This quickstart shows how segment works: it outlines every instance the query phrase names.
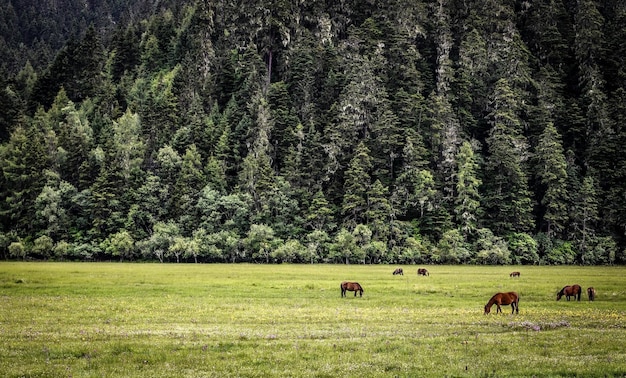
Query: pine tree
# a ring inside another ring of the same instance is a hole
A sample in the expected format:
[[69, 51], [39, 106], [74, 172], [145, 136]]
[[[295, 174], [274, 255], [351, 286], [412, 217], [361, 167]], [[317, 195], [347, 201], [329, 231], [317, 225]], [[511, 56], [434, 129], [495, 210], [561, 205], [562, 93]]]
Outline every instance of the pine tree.
[[403, 151], [403, 165], [394, 187], [392, 195], [392, 203], [399, 216], [420, 219], [424, 218], [428, 209], [432, 208], [432, 204], [435, 195], [434, 180], [433, 174], [428, 169], [428, 164], [424, 157], [426, 154], [425, 149], [422, 145], [420, 136], [417, 134], [407, 138]]
[[59, 153], [61, 162], [60, 169], [61, 178], [81, 190], [84, 189], [84, 184], [81, 180], [81, 172], [84, 173], [83, 164], [87, 161], [89, 153], [93, 145], [93, 131], [84, 115], [75, 109], [74, 104], [70, 102], [62, 110], [63, 119], [58, 126], [58, 131]]
[[102, 241], [108, 236], [116, 232], [122, 228], [126, 220], [127, 211], [124, 207], [123, 195], [126, 189], [122, 175], [109, 161], [101, 168], [100, 173], [93, 184], [90, 188], [90, 209], [83, 209], [91, 212], [92, 228], [89, 230], [90, 236], [93, 240]]
[[484, 77], [483, 73], [487, 71], [487, 49], [486, 42], [480, 32], [475, 27], [471, 27], [463, 36], [459, 47], [458, 58], [456, 61], [456, 76], [453, 85], [455, 96], [453, 100], [454, 106], [457, 110], [458, 118], [466, 134], [470, 135], [479, 140], [484, 140], [487, 127], [480, 116], [488, 101], [488, 78]]
[[565, 69], [564, 65], [569, 63], [570, 57], [567, 37], [572, 33], [572, 27], [568, 14], [562, 1], [554, 0], [539, 0], [534, 2], [529, 8], [525, 17], [525, 23], [524, 27], [527, 34], [525, 38], [529, 47], [542, 66], [549, 65], [555, 68]]
[[268, 105], [273, 123], [270, 142], [273, 147], [273, 165], [275, 170], [280, 172], [284, 166], [288, 153], [289, 148], [295, 145], [295, 129], [300, 122], [295, 114], [287, 88], [284, 82], [278, 82], [271, 84], [268, 96]]
[[192, 144], [186, 151], [182, 158], [180, 173], [174, 187], [173, 195], [174, 201], [173, 216], [177, 217], [179, 225], [180, 224], [183, 235], [189, 236], [194, 229], [197, 217], [195, 210], [195, 206], [199, 196], [200, 191], [204, 188], [207, 182], [204, 172], [204, 168], [200, 156], [195, 145]]
[[369, 153], [369, 149], [365, 146], [364, 142], [360, 142], [350, 163], [345, 173], [344, 191], [341, 209], [341, 212], [344, 217], [343, 225], [349, 229], [353, 229], [358, 224], [367, 224], [366, 213], [368, 207], [367, 196], [370, 189], [371, 181], [370, 172], [372, 168], [372, 162]]
[[390, 235], [391, 225], [394, 215], [388, 196], [388, 188], [383, 185], [380, 180], [376, 180], [368, 191], [367, 198], [367, 210], [365, 214], [367, 225], [369, 225], [372, 231], [372, 236], [373, 240], [382, 241], [386, 243]]
[[[388, 95], [384, 86], [385, 78], [381, 75], [385, 62], [379, 42], [380, 38], [380, 31], [373, 20], [369, 19], [358, 28], [352, 28], [350, 36], [343, 46], [345, 50], [346, 82], [337, 104], [337, 121], [332, 128], [327, 127], [326, 133], [329, 139], [327, 150], [330, 156], [328, 171], [334, 174], [338, 168], [347, 165], [357, 141], [370, 140], [373, 126], [378, 122], [380, 136], [382, 136], [382, 122], [392, 121], [389, 126], [395, 129], [389, 131], [388, 139], [398, 134], [396, 121], [391, 113], [386, 112], [389, 108]], [[389, 157], [374, 154], [373, 148], [378, 149], [378, 146], [368, 145], [375, 167], [388, 166]], [[392, 140], [388, 145], [394, 145]], [[386, 119], [381, 118], [384, 114]]]
[[538, 182], [541, 186], [540, 190], [541, 196], [540, 203], [544, 211], [541, 221], [540, 229], [545, 230], [549, 237], [554, 236], [559, 238], [563, 238], [568, 216], [567, 211], [567, 191], [566, 187], [567, 173], [566, 169], [567, 167], [560, 136], [552, 123], [547, 124], [535, 150], [535, 170]]
[[294, 42], [293, 48], [286, 53], [290, 63], [287, 67], [284, 77], [284, 81], [293, 99], [293, 102], [297, 116], [303, 123], [308, 124], [318, 121], [319, 115], [319, 111], [317, 103], [316, 82], [316, 77], [322, 69], [319, 61], [319, 57], [315, 56], [316, 42], [314, 37], [308, 29], [303, 29]]
[[177, 128], [179, 119], [178, 101], [173, 91], [174, 80], [179, 71], [178, 66], [172, 70], [167, 72], [160, 72], [148, 82], [142, 80], [138, 80], [131, 92], [133, 99], [132, 105], [137, 111], [141, 118], [142, 132], [146, 141], [146, 153], [149, 158], [148, 164], [152, 162], [158, 150], [171, 140]]
[[571, 217], [576, 220], [574, 223], [574, 237], [579, 249], [582, 253], [586, 253], [592, 238], [596, 237], [596, 229], [599, 219], [599, 204], [597, 196], [597, 185], [592, 177], [588, 176], [583, 179], [580, 190], [574, 198], [574, 217]]
[[315, 231], [323, 231], [330, 232], [335, 228], [334, 217], [334, 211], [330, 204], [326, 199], [322, 191], [318, 190], [314, 196], [307, 212], [306, 219], [307, 225]]
[[32, 231], [33, 225], [30, 215], [35, 213], [34, 205], [37, 197], [44, 187], [45, 183], [44, 169], [48, 168], [49, 161], [47, 154], [44, 130], [39, 130], [36, 123], [18, 127], [13, 131], [7, 144], [0, 146], [0, 167], [3, 177], [1, 189], [2, 198], [6, 199], [0, 204], [0, 210], [5, 223], [9, 222], [11, 229], [23, 235]]
[[[8, 140], [11, 131], [17, 124], [20, 115], [24, 108], [23, 103], [18, 95], [4, 79], [0, 79], [0, 143]], [[0, 73], [4, 76], [4, 74]]]
[[93, 24], [87, 30], [73, 55], [75, 60], [72, 75], [69, 82], [63, 84], [68, 91], [69, 98], [76, 102], [79, 102], [88, 98], [97, 96], [101, 89], [103, 83], [104, 75], [105, 57], [104, 48]]
[[458, 166], [456, 189], [455, 206], [454, 211], [456, 215], [456, 222], [466, 242], [478, 228], [478, 223], [482, 216], [482, 210], [480, 207], [480, 197], [479, 188], [482, 182], [478, 176], [479, 170], [479, 166], [472, 146], [469, 142], [465, 141], [461, 146], [456, 159]]
[[496, 235], [502, 235], [512, 232], [528, 232], [532, 227], [532, 203], [528, 186], [528, 177], [526, 171], [527, 143], [520, 131], [521, 126], [517, 113], [517, 102], [505, 79], [501, 79], [497, 83], [492, 105], [492, 111], [489, 116], [492, 126], [487, 142], [488, 152], [485, 167], [485, 178], [483, 182], [485, 186], [484, 206], [487, 224]]
[[114, 80], [119, 81], [123, 75], [132, 73], [140, 63], [140, 40], [136, 26], [131, 23], [131, 24], [122, 29], [123, 28], [118, 29], [114, 37], [113, 44], [114, 54], [111, 73]]

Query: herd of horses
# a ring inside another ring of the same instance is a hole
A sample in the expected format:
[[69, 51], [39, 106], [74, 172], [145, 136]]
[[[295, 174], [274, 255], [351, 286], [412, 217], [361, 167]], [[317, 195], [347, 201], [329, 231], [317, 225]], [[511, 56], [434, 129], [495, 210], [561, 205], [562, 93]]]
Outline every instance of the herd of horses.
[[[496, 313], [502, 313], [501, 305], [511, 305], [513, 313], [519, 314], [519, 296], [517, 292], [499, 292], [492, 296], [484, 308], [484, 315], [489, 314], [494, 303], [497, 307]], [[556, 300], [559, 301], [564, 295], [569, 302], [572, 296], [578, 301], [581, 301], [582, 288], [579, 284], [564, 286], [557, 294]], [[362, 297], [364, 291], [361, 285], [357, 282], [345, 281], [341, 283], [341, 297], [345, 297], [347, 291], [353, 291], [356, 298], [357, 294]], [[596, 290], [592, 287], [588, 287], [587, 292], [589, 301], [594, 301], [596, 296]], [[429, 276], [427, 269], [419, 268], [416, 274], [423, 276]], [[391, 273], [394, 275], [404, 275], [403, 268], [397, 268]], [[510, 278], [521, 277], [521, 272], [515, 271], [510, 273]]]

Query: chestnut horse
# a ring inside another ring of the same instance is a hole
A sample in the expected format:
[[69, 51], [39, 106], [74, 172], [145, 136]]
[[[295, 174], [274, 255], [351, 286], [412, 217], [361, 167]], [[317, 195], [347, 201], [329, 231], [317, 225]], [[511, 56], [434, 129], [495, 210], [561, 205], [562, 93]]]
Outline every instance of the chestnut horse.
[[417, 275], [428, 276], [429, 276], [429, 271], [428, 273], [427, 269], [423, 268], [419, 268], [417, 271]]
[[362, 298], [363, 291], [364, 291], [362, 287], [359, 283], [355, 282], [349, 282], [345, 281], [341, 283], [341, 296], [344, 297], [346, 296], [346, 291], [353, 291], [355, 292], [354, 296], [356, 297], [358, 291], [360, 295]]
[[587, 293], [588, 295], [589, 301], [594, 301], [595, 299], [596, 294], [596, 290], [592, 287], [590, 287], [587, 289]]
[[510, 272], [510, 277], [520, 277], [521, 274], [519, 273], [521, 272], [515, 271], [511, 273]]
[[578, 300], [576, 301], [580, 301], [582, 290], [581, 286], [577, 284], [569, 286], [566, 286], [560, 290], [557, 294], [557, 296], [556, 301], [560, 300], [563, 295], [565, 295], [568, 302], [569, 300], [570, 302], [570, 297], [573, 296]]
[[495, 303], [497, 306], [497, 313], [502, 313], [501, 305], [511, 305], [512, 309], [512, 313], [519, 313], [519, 295], [515, 292], [508, 292], [506, 293], [498, 293], [494, 295], [484, 307], [484, 313], [485, 315], [490, 313], [491, 308]]
[[403, 270], [402, 268], [398, 268], [394, 270], [392, 274], [395, 275], [403, 275]]

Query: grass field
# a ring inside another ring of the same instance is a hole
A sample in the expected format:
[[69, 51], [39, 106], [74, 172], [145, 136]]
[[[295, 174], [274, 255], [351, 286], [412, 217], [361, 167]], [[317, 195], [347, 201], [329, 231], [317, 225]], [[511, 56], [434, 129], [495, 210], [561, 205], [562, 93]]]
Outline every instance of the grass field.
[[[415, 266], [404, 266], [405, 276], [392, 276], [393, 266], [333, 265], [228, 265], [79, 263], [0, 263], [0, 377], [266, 377], [487, 376], [626, 376], [626, 267], [538, 267], [428, 266], [431, 277], [417, 277]], [[520, 294], [520, 314], [512, 316], [510, 306], [503, 307], [504, 314], [483, 315], [483, 307], [494, 292], [514, 290]], [[598, 294], [596, 302], [555, 300], [556, 292], [566, 284], [596, 287]], [[363, 297], [340, 298], [340, 281], [357, 280], [365, 289]], [[508, 278], [513, 269], [522, 272], [519, 279]]]

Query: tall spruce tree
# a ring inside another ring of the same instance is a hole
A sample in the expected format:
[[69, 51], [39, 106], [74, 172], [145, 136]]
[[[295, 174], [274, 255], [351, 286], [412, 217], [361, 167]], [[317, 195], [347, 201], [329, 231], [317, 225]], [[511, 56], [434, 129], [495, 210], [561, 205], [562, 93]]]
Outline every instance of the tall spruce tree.
[[560, 136], [555, 127], [552, 123], [548, 123], [543, 132], [535, 149], [534, 159], [535, 161], [535, 167], [534, 171], [537, 176], [540, 194], [541, 216], [539, 221], [541, 230], [546, 232], [549, 237], [555, 236], [558, 238], [563, 238], [568, 219], [567, 208], [567, 190], [566, 186], [567, 176], [567, 166]]
[[505, 79], [500, 79], [496, 85], [489, 116], [492, 127], [486, 141], [488, 150], [485, 166], [484, 190], [483, 205], [485, 209], [486, 223], [496, 235], [503, 235], [513, 232], [526, 232], [531, 231], [533, 225], [532, 218], [532, 202], [528, 185], [527, 163], [528, 153], [528, 145], [526, 139], [521, 133], [521, 124], [517, 113], [518, 109], [517, 100]]
[[454, 212], [456, 216], [456, 223], [467, 242], [479, 226], [479, 222], [482, 216], [482, 210], [480, 206], [480, 196], [479, 189], [482, 183], [481, 179], [478, 177], [479, 171], [479, 165], [473, 148], [470, 142], [465, 141], [461, 146], [456, 158], [458, 166], [457, 171], [456, 194]]
[[367, 224], [366, 212], [368, 208], [368, 201], [367, 197], [371, 184], [371, 177], [370, 173], [373, 165], [369, 154], [369, 150], [363, 141], [358, 144], [354, 155], [345, 173], [344, 193], [342, 201], [341, 212], [344, 218], [343, 221], [343, 226], [351, 230], [358, 224]]

